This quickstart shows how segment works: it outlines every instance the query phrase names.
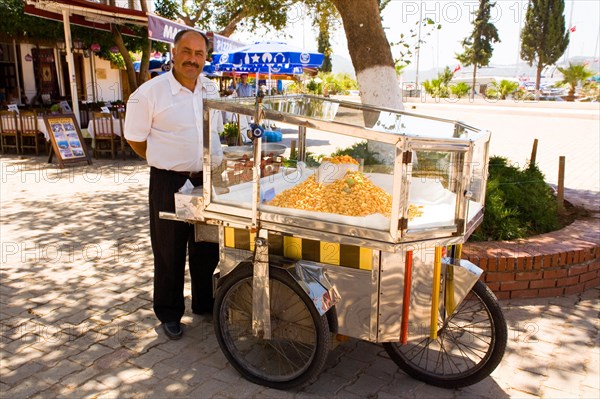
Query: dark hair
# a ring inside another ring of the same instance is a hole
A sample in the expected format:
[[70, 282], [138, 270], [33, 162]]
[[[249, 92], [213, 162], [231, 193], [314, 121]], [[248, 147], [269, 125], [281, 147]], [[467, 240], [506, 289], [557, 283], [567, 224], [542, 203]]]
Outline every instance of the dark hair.
[[199, 34], [204, 38], [206, 45], [207, 50], [208, 50], [209, 44], [209, 40], [207, 36], [204, 33], [197, 30], [191, 29], [183, 29], [178, 32], [175, 36], [174, 41], [174, 45], [176, 45], [187, 32], [193, 32]]

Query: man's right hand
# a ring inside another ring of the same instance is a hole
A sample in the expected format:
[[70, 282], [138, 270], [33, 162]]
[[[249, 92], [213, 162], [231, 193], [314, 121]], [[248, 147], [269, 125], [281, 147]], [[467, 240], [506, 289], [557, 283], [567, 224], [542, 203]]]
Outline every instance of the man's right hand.
[[144, 159], [146, 159], [146, 157], [147, 141], [139, 142], [128, 140], [127, 141], [136, 154]]

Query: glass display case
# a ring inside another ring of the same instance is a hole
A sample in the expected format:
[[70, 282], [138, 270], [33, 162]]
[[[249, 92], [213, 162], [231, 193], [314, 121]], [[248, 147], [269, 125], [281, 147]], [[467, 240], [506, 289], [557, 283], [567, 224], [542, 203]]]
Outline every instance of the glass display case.
[[[490, 133], [455, 121], [307, 95], [264, 97], [260, 103], [254, 98], [205, 99], [204, 104], [204, 185], [175, 194], [176, 215], [160, 213], [163, 218], [195, 223], [196, 240], [218, 242], [220, 258], [214, 273], [215, 303], [213, 322], [220, 347], [235, 369], [250, 381], [281, 389], [298, 386], [314, 379], [325, 362], [326, 352], [331, 346], [331, 332], [383, 344], [389, 355], [404, 371], [431, 384], [446, 387], [464, 387], [487, 377], [500, 362], [506, 346], [507, 327], [496, 299], [480, 279], [482, 269], [461, 258], [462, 244], [483, 219]], [[210, 138], [211, 127], [219, 126], [220, 119], [237, 115], [238, 127], [248, 138], [245, 145], [225, 146]]]
[[[299, 229], [309, 235], [323, 232], [393, 244], [421, 239], [463, 237], [471, 233], [481, 220], [486, 185], [489, 133], [459, 122], [308, 95], [265, 97], [259, 106], [262, 125], [269, 129], [275, 126], [281, 133], [281, 141], [274, 143], [261, 139], [260, 168], [254, 168], [253, 145], [205, 149], [205, 171], [211, 171], [205, 185], [203, 206], [207, 212], [231, 217], [241, 224], [259, 221], [282, 232], [298, 233]], [[216, 110], [254, 117], [258, 109], [254, 98], [205, 100], [205, 124], [209, 126]]]

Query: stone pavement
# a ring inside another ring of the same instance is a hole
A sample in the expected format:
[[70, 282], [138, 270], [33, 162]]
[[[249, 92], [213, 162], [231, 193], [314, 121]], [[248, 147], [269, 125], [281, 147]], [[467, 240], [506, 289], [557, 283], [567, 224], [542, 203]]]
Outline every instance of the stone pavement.
[[4, 398], [219, 398], [261, 397], [284, 398], [397, 398], [519, 398], [526, 397], [561, 398], [596, 398], [600, 397], [599, 300], [600, 289], [596, 288], [575, 296], [501, 302], [509, 327], [509, 341], [505, 357], [492, 376], [473, 386], [457, 390], [446, 390], [432, 387], [408, 377], [389, 359], [380, 345], [349, 339], [333, 349], [318, 381], [301, 390], [283, 392], [248, 383], [229, 365], [216, 342], [211, 319], [186, 312], [183, 322], [186, 326], [185, 337], [178, 342], [166, 339], [151, 310], [152, 268], [147, 216], [147, 192], [148, 168], [141, 162], [95, 161], [93, 166], [72, 167], [62, 170], [45, 166], [43, 157], [22, 160], [16, 157], [3, 157], [0, 161], [0, 232], [2, 265], [0, 271], [0, 396]]

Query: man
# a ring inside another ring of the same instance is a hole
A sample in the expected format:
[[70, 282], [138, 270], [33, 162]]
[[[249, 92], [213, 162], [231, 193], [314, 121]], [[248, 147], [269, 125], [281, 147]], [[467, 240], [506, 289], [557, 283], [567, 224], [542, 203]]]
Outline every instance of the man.
[[[212, 274], [218, 261], [218, 244], [195, 242], [193, 226], [186, 223], [160, 219], [159, 211], [175, 212], [174, 195], [188, 180], [195, 186], [203, 184], [203, 98], [219, 97], [217, 86], [206, 78], [200, 76], [207, 57], [208, 40], [203, 34], [192, 30], [182, 30], [175, 37], [172, 70], [144, 83], [129, 98], [124, 128], [125, 136], [134, 151], [149, 162], [150, 169], [149, 199], [151, 240], [154, 257], [154, 311], [168, 337], [172, 339], [179, 339], [183, 333], [180, 322], [185, 310], [183, 294], [186, 252], [189, 256], [189, 266], [192, 283], [192, 312], [199, 314], [212, 312]], [[222, 155], [218, 132], [210, 130], [211, 149], [217, 152], [212, 158], [219, 163]]]
[[253, 96], [253, 88], [248, 83], [248, 73], [244, 73], [240, 75], [241, 82], [237, 84], [236, 90], [238, 97], [244, 97]]

